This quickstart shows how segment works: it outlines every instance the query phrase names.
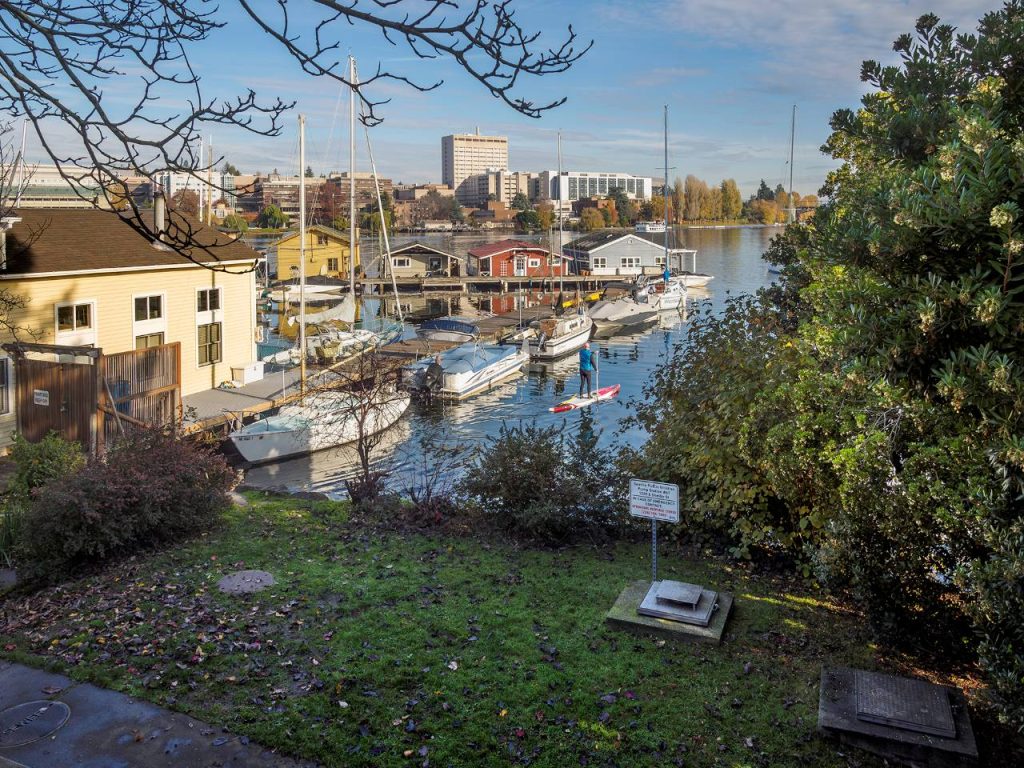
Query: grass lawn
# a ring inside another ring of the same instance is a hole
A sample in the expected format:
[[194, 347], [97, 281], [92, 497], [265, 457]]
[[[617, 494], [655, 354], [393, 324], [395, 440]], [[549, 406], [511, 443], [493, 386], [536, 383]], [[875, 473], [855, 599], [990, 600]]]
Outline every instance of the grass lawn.
[[[649, 576], [649, 543], [536, 551], [464, 536], [420, 535], [350, 522], [343, 504], [252, 496], [252, 509], [231, 511], [225, 528], [177, 549], [115, 565], [100, 574], [26, 597], [0, 598], [0, 656], [59, 670], [225, 726], [281, 751], [332, 766], [609, 765], [636, 766], [881, 766], [861, 753], [847, 754], [815, 732], [821, 664], [879, 667], [859, 616], [794, 583], [711, 561], [690, 562], [666, 552], [659, 560], [660, 576], [700, 582], [734, 592], [737, 601], [721, 647], [636, 637], [606, 628], [602, 617], [628, 581]], [[224, 574], [243, 568], [268, 569], [279, 584], [255, 595], [227, 596], [215, 586]]]

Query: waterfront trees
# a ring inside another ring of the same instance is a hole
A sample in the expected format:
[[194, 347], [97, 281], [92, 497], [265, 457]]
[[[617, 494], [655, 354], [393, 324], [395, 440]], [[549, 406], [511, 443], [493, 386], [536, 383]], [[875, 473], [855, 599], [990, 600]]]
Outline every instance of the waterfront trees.
[[[697, 320], [684, 351], [657, 377], [652, 403], [639, 411], [654, 433], [643, 464], [655, 476], [682, 483], [695, 535], [717, 537], [739, 555], [768, 551], [789, 557], [804, 573], [856, 592], [878, 632], [935, 644], [952, 653], [975, 647], [1003, 719], [1024, 729], [1024, 387], [1024, 258], [1024, 139], [1024, 4], [1015, 0], [981, 20], [977, 36], [959, 36], [928, 14], [894, 45], [903, 62], [897, 68], [866, 62], [861, 75], [872, 88], [858, 111], [840, 110], [833, 116], [827, 150], [843, 164], [827, 178], [825, 202], [810, 225], [789, 228], [768, 253], [784, 269], [785, 281], [752, 300], [733, 300], [723, 317]], [[777, 208], [776, 194], [764, 182], [751, 205]]]

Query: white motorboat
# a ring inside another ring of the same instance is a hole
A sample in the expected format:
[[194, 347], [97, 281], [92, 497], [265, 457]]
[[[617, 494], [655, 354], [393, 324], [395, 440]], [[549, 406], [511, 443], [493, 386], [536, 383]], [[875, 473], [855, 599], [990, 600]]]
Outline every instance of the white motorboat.
[[282, 407], [277, 414], [252, 423], [229, 434], [230, 440], [245, 460], [252, 463], [272, 461], [309, 453], [353, 442], [385, 430], [397, 421], [410, 405], [409, 394], [386, 387], [372, 399], [364, 394], [328, 391], [308, 395], [301, 403]]
[[482, 392], [520, 372], [530, 357], [528, 344], [524, 342], [523, 347], [491, 344], [479, 344], [472, 342], [446, 351], [434, 357], [430, 357], [402, 368], [402, 383], [411, 389], [430, 392], [445, 398], [463, 399]]
[[588, 314], [567, 314], [560, 317], [547, 318], [533, 321], [530, 325], [533, 335], [528, 340], [531, 358], [546, 360], [554, 359], [578, 350], [591, 338], [595, 322]]
[[686, 299], [687, 294], [685, 285], [678, 281], [670, 279], [664, 286], [664, 290], [657, 294], [660, 311], [678, 311], [681, 306]]

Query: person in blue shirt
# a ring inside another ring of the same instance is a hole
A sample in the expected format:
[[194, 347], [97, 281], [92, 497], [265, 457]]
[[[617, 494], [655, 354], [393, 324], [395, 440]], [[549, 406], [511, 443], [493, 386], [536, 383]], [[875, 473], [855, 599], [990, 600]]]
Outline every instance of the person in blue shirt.
[[588, 341], [580, 351], [579, 356], [580, 376], [581, 378], [580, 383], [579, 396], [583, 397], [583, 389], [585, 384], [588, 398], [592, 396], [591, 391], [591, 375], [597, 370], [598, 358], [596, 351], [592, 351], [590, 343]]

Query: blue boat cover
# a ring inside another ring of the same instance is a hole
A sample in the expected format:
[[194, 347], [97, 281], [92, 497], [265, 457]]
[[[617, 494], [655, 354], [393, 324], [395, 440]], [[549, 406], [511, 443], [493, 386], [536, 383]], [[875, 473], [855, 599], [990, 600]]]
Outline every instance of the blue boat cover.
[[446, 318], [439, 319], [424, 321], [420, 326], [420, 330], [434, 330], [438, 331], [460, 333], [475, 336], [479, 333], [476, 326], [470, 323]]

